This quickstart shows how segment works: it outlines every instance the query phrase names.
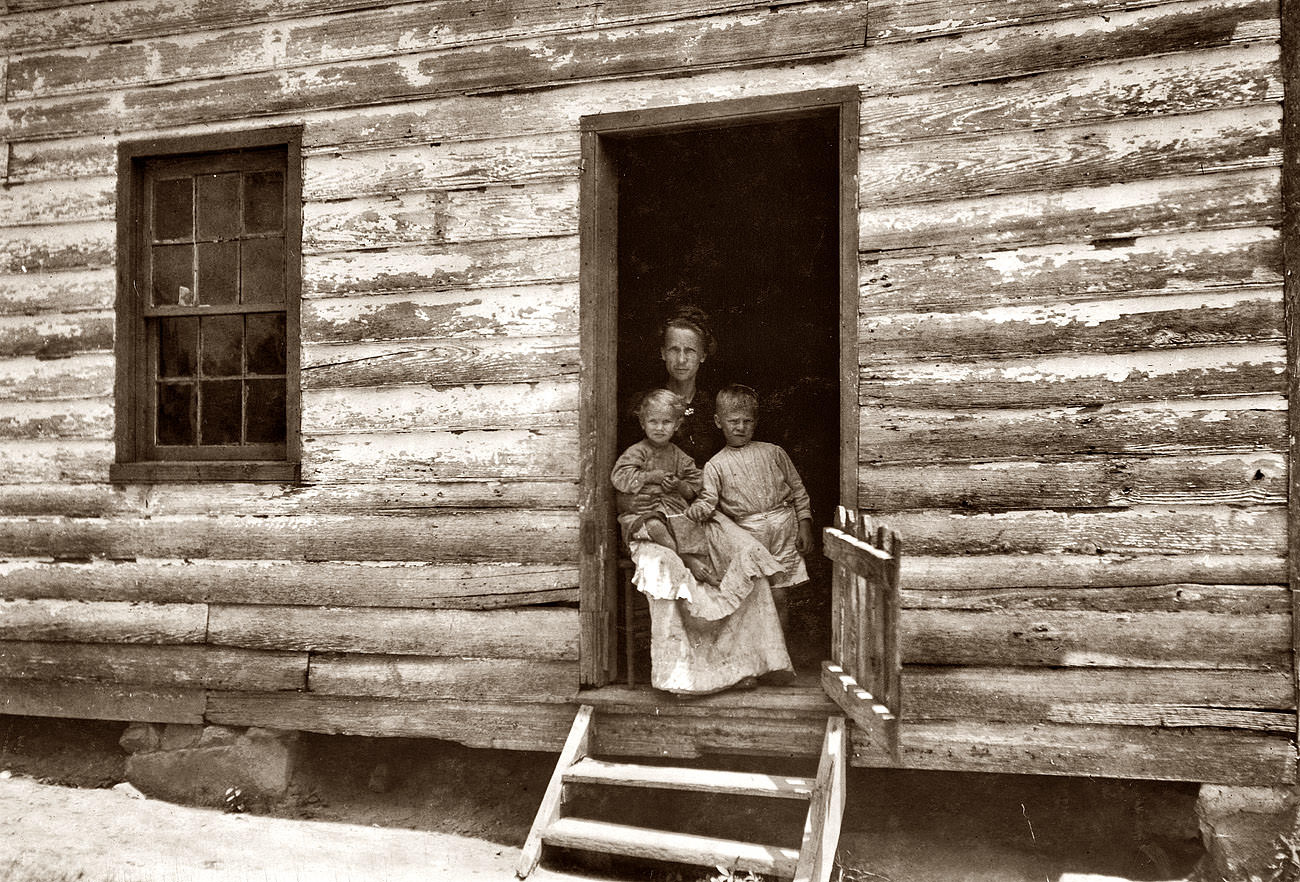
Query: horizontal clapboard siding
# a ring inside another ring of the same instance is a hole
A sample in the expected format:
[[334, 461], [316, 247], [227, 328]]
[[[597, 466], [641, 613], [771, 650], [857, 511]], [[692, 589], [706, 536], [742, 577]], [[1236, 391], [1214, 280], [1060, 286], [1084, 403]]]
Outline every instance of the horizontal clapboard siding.
[[[934, 0], [861, 2], [678, 0], [491, 4], [480, 0], [198, 2], [10, 0], [0, 20], [4, 114], [0, 129], [0, 603], [0, 711], [447, 738], [487, 747], [558, 750], [571, 720], [579, 672], [580, 117], [837, 86], [859, 90], [858, 505], [903, 533], [904, 766], [1268, 783], [1295, 776], [1290, 604], [1286, 586], [1287, 414], [1280, 177], [1282, 94], [1278, 10], [1273, 0], [1031, 1], [956, 7]], [[227, 132], [286, 123], [303, 126], [302, 483], [112, 485], [113, 449], [116, 149], [120, 137]], [[633, 689], [610, 704], [602, 738], [615, 753], [808, 752], [818, 749], [829, 707], [818, 692], [706, 699], [648, 714]], [[855, 763], [877, 764], [880, 754], [855, 741]]]

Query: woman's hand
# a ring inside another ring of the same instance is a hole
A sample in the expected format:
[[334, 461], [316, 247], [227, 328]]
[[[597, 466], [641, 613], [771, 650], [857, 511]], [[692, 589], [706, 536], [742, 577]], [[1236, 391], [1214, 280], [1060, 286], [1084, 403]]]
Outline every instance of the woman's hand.
[[798, 531], [796, 541], [796, 548], [799, 553], [803, 555], [809, 554], [813, 549], [813, 533], [811, 520], [806, 518], [800, 520], [798, 524]]

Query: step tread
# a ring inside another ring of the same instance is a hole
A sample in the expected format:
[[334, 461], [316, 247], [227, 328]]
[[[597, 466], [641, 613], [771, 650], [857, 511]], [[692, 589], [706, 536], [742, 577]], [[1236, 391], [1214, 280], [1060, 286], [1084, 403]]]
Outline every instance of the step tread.
[[542, 839], [549, 845], [609, 853], [646, 859], [667, 861], [711, 867], [721, 866], [739, 870], [793, 878], [800, 853], [795, 849], [651, 829], [586, 819], [569, 817], [556, 820], [542, 833]]
[[806, 777], [665, 766], [654, 766], [613, 762], [584, 758], [564, 772], [565, 783], [606, 784], [741, 795], [799, 799], [809, 799], [815, 783], [814, 779]]

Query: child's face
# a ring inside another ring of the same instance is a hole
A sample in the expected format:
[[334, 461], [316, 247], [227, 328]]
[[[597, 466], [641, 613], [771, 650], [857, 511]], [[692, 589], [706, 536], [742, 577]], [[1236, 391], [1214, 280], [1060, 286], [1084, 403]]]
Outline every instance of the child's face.
[[665, 405], [650, 405], [641, 412], [640, 421], [647, 439], [656, 447], [663, 446], [670, 442], [681, 423], [681, 418], [675, 414], [673, 409]]
[[752, 440], [756, 424], [756, 413], [754, 409], [743, 406], [732, 406], [716, 413], [714, 419], [716, 425], [722, 430], [726, 445], [730, 447], [742, 447]]

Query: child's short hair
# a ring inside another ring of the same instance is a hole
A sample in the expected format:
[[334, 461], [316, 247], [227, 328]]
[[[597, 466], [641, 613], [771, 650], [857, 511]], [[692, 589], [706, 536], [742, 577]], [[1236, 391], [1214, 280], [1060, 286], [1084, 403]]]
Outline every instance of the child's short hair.
[[719, 414], [725, 410], [746, 409], [757, 413], [759, 404], [757, 394], [753, 388], [742, 384], [734, 383], [722, 388], [716, 395], [715, 409]]
[[645, 393], [638, 402], [633, 411], [634, 415], [639, 419], [643, 416], [644, 412], [653, 406], [667, 407], [672, 411], [675, 418], [679, 419], [683, 417], [686, 409], [686, 404], [680, 396], [667, 389], [660, 388]]

